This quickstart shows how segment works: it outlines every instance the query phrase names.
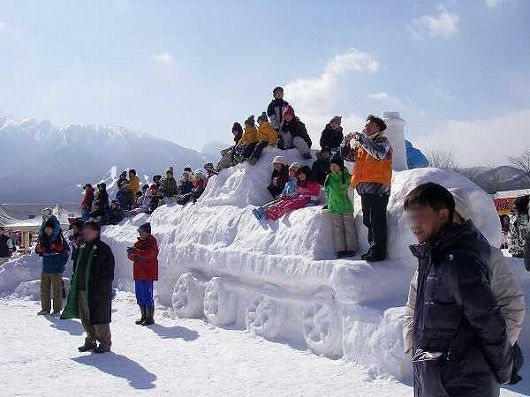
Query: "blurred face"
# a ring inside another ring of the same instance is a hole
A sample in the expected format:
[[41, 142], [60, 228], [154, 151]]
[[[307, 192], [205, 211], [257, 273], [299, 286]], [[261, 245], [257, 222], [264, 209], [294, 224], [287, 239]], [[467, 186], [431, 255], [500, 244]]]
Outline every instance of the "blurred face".
[[299, 181], [302, 182], [303, 182], [307, 180], [307, 176], [303, 173], [299, 173], [298, 178]]
[[378, 128], [377, 124], [372, 121], [367, 121], [365, 125], [365, 130], [364, 128], [365, 133], [369, 136], [371, 136], [379, 132], [379, 128]]
[[0, 229], [0, 235], [4, 235], [5, 234], [5, 230], [4, 229]]
[[281, 171], [283, 167], [284, 166], [280, 163], [275, 163], [274, 162], [273, 167], [276, 171]]
[[85, 240], [86, 241], [90, 242], [95, 240], [98, 238], [99, 234], [99, 232], [91, 227], [89, 227], [85, 226], [83, 229], [83, 237]]
[[339, 123], [335, 121], [331, 122], [330, 124], [332, 128], [332, 129], [336, 129], [340, 127], [340, 123]]
[[328, 159], [332, 156], [331, 155], [330, 153], [326, 151], [322, 151], [320, 154], [320, 158], [324, 160], [330, 160]]
[[146, 240], [149, 236], [149, 234], [144, 231], [138, 231], [139, 239], [144, 240]]
[[408, 209], [405, 213], [412, 232], [420, 244], [428, 241], [434, 237], [439, 233], [443, 226], [449, 222], [449, 210], [444, 209], [437, 211], [428, 206], [414, 205]]
[[337, 164], [333, 163], [330, 164], [330, 169], [332, 173], [337, 173], [341, 171], [341, 167]]
[[293, 115], [289, 113], [286, 113], [284, 116], [285, 121], [289, 122], [292, 121], [293, 117]]
[[274, 96], [275, 99], [283, 99], [284, 95], [284, 92], [281, 90], [279, 90], [275, 92], [273, 96]]
[[170, 172], [166, 173], [166, 175], [167, 178], [172, 178], [173, 176], [174, 175]]
[[289, 175], [292, 179], [293, 178], [297, 176], [297, 169], [292, 167], [290, 168], [289, 169]]

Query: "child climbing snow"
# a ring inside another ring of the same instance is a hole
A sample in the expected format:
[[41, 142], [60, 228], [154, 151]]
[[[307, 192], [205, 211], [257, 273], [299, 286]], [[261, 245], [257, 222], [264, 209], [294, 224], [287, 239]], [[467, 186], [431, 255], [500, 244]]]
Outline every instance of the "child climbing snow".
[[311, 170], [308, 166], [304, 166], [297, 171], [297, 186], [295, 194], [291, 197], [282, 195], [278, 202], [267, 207], [263, 212], [265, 220], [276, 220], [289, 213], [296, 210], [311, 205], [317, 205], [320, 193], [320, 186], [313, 178]]
[[332, 219], [334, 243], [336, 252], [339, 258], [355, 256], [357, 249], [357, 239], [353, 214], [353, 205], [348, 195], [350, 184], [351, 175], [344, 165], [344, 159], [337, 153], [330, 158], [330, 165], [331, 173], [326, 178], [324, 185], [324, 189], [327, 197], [328, 207], [328, 211]]
[[289, 171], [287, 163], [283, 156], [276, 156], [272, 162], [273, 171], [271, 177], [271, 182], [268, 188], [269, 191], [275, 200], [281, 193], [289, 179]]

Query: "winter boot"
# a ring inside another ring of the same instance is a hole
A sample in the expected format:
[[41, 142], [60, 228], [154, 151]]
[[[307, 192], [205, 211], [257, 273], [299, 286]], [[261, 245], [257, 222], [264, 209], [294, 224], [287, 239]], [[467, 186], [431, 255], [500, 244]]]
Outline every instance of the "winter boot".
[[337, 258], [339, 259], [343, 258], [347, 256], [347, 252], [345, 251], [338, 251], [337, 254]]
[[42, 316], [46, 316], [50, 314], [50, 312], [46, 310], [42, 310], [38, 312], [37, 315]]
[[143, 325], [143, 323], [146, 319], [146, 306], [140, 305], [141, 317], [140, 319], [135, 321], [135, 324], [138, 325]]
[[155, 324], [154, 318], [154, 314], [155, 310], [154, 306], [150, 306], [152, 307], [145, 307], [146, 311], [146, 317], [145, 321], [140, 325], [144, 326], [147, 326]]
[[110, 352], [110, 347], [102, 346], [101, 344], [96, 348], [94, 349], [94, 353], [99, 354]]
[[86, 341], [84, 345], [79, 347], [78, 350], [80, 352], [86, 352], [95, 350], [97, 347], [96, 343], [94, 342], [91, 343]]

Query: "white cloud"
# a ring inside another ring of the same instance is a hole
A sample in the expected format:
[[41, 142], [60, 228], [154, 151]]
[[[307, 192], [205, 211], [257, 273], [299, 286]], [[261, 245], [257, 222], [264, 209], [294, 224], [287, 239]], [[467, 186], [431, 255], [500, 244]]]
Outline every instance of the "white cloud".
[[448, 38], [456, 34], [458, 31], [459, 14], [447, 11], [445, 7], [440, 6], [438, 15], [425, 15], [413, 20], [409, 28], [414, 37], [419, 39], [426, 38], [434, 38], [439, 37], [444, 38]]
[[[334, 102], [341, 77], [350, 72], [360, 72], [375, 73], [379, 67], [379, 63], [371, 54], [352, 49], [344, 53], [337, 55], [327, 63], [325, 69], [320, 75], [312, 77], [299, 79], [289, 82], [285, 87], [286, 97], [296, 110], [300, 109], [299, 115], [308, 125], [308, 130], [313, 131], [314, 137], [320, 131], [333, 115], [332, 113]], [[349, 122], [358, 122], [363, 119], [354, 115], [343, 116], [343, 125]]]
[[501, 5], [505, 3], [513, 2], [516, 0], [485, 0], [486, 5], [490, 8], [494, 8], [499, 5]]
[[454, 152], [459, 164], [463, 166], [494, 165], [508, 164], [508, 157], [519, 154], [530, 147], [530, 141], [528, 137], [530, 133], [530, 109], [524, 109], [489, 119], [473, 120], [452, 120], [447, 122], [432, 135], [417, 140], [418, 146], [424, 150], [440, 148]]
[[7, 27], [7, 23], [3, 21], [0, 21], [0, 30], [6, 29]]
[[[288, 83], [285, 87], [286, 97], [293, 106], [297, 113], [306, 124], [313, 137], [318, 138], [320, 131], [333, 116], [333, 107], [341, 77], [350, 72], [360, 72], [375, 73], [379, 67], [379, 63], [371, 54], [353, 49], [338, 55], [328, 61], [323, 72], [317, 76], [298, 79]], [[343, 116], [343, 126], [355, 125], [357, 127], [364, 121], [361, 117], [352, 114]]]
[[170, 65], [174, 63], [174, 59], [172, 54], [168, 51], [166, 51], [161, 53], [153, 55], [153, 60], [157, 63], [163, 65]]
[[389, 94], [385, 92], [379, 92], [372, 94], [368, 95], [368, 98], [381, 103], [385, 105], [392, 106], [398, 110], [399, 108], [403, 108], [406, 106], [405, 105], [402, 100]]

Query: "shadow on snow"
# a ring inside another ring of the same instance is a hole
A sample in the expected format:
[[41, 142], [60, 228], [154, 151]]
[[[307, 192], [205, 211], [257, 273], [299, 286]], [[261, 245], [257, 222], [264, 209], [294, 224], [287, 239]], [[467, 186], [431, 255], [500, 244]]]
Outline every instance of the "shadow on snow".
[[185, 341], [193, 341], [198, 339], [199, 335], [197, 331], [191, 330], [185, 327], [179, 326], [168, 327], [159, 324], [155, 324], [146, 328], [152, 331], [156, 334], [162, 339], [182, 339]]
[[143, 390], [149, 389], [153, 389], [157, 386], [153, 383], [157, 380], [157, 376], [146, 369], [136, 362], [122, 355], [119, 355], [111, 352], [100, 355], [94, 354], [73, 358], [72, 360], [81, 364], [94, 367], [101, 371], [118, 378], [126, 379], [132, 388]]

